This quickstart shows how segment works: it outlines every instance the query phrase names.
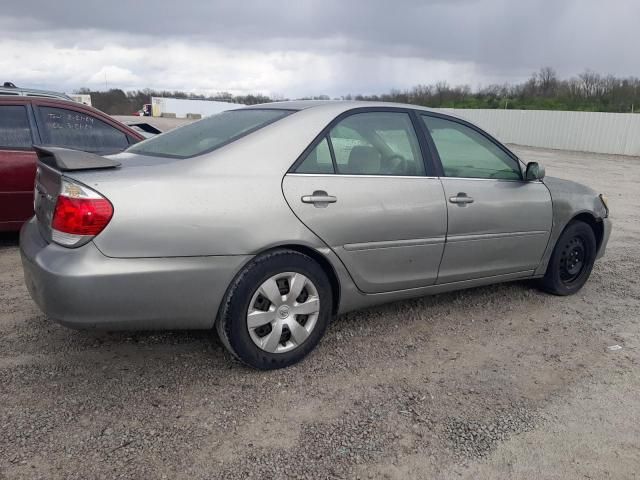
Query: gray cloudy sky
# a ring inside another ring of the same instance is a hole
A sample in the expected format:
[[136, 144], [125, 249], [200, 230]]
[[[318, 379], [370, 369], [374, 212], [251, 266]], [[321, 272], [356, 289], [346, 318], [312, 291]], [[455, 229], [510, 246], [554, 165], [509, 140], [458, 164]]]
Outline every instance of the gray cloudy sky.
[[587, 69], [624, 76], [640, 76], [640, 59], [635, 31], [640, 13], [639, 0], [321, 0], [216, 1], [166, 0], [97, 1], [89, 0], [20, 0], [3, 2], [0, 12], [0, 79], [20, 85], [70, 91], [84, 86], [96, 89], [105, 89], [105, 76], [109, 87], [175, 89], [203, 93], [229, 91], [236, 94], [257, 92], [288, 97], [323, 94], [374, 93], [439, 81], [477, 86], [523, 80], [541, 66], [552, 66], [565, 78]]

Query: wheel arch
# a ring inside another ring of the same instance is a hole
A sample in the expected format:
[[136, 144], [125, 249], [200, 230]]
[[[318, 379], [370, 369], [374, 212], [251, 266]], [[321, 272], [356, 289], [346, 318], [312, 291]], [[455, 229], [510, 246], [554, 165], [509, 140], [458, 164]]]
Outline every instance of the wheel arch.
[[[332, 314], [336, 316], [339, 310], [341, 295], [341, 283], [335, 268], [325, 255], [316, 249], [308, 245], [292, 243], [273, 245], [258, 251], [253, 254], [251, 258], [241, 267], [236, 275], [240, 275], [248, 263], [256, 257], [278, 250], [291, 250], [308, 256], [318, 263], [325, 273], [329, 280], [333, 297]], [[221, 305], [218, 310], [223, 307]]]
[[569, 222], [568, 221], [563, 230], [564, 231], [570, 223], [577, 221], [581, 221], [589, 225], [592, 229], [594, 233], [596, 240], [596, 252], [599, 252], [601, 247], [604, 236], [604, 227], [602, 219], [597, 219], [591, 212], [585, 211], [572, 217]]
[[554, 218], [554, 224], [547, 248], [539, 265], [535, 271], [534, 276], [543, 276], [547, 269], [549, 261], [556, 246], [558, 241], [563, 233], [572, 222], [579, 221], [583, 222], [590, 226], [596, 239], [596, 255], [600, 252], [604, 239], [604, 223], [602, 218], [598, 218], [592, 211], [586, 209], [573, 212], [561, 219]]
[[308, 256], [318, 263], [328, 277], [331, 287], [333, 299], [332, 314], [336, 315], [339, 310], [341, 291], [339, 278], [332, 264], [323, 254], [313, 247], [301, 244], [284, 244], [266, 249], [257, 253], [258, 256], [274, 250], [283, 249], [292, 250]]

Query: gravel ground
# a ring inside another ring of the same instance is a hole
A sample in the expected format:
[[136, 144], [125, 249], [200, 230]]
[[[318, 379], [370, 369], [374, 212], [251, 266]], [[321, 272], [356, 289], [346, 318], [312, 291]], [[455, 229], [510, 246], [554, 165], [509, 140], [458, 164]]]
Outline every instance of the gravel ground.
[[607, 254], [596, 266], [589, 282], [579, 294], [565, 299], [540, 293], [525, 282], [486, 287], [402, 302], [341, 316], [331, 325], [324, 340], [305, 362], [282, 371], [256, 372], [235, 364], [214, 336], [206, 332], [87, 333], [69, 330], [48, 321], [31, 301], [24, 286], [15, 235], [0, 238], [0, 478], [84, 479], [89, 478], [184, 479], [305, 478], [547, 478], [570, 479], [636, 478], [640, 469], [639, 335], [640, 285], [640, 199], [635, 193], [640, 175], [640, 159], [515, 148], [525, 159], [543, 161], [550, 175], [576, 179], [609, 194], [614, 227]]

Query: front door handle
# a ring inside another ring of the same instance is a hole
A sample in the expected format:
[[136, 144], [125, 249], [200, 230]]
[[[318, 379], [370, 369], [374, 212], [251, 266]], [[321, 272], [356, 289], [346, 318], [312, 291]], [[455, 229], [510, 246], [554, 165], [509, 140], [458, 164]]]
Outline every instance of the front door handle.
[[473, 203], [474, 199], [463, 192], [459, 192], [456, 196], [452, 196], [448, 198], [451, 203], [457, 204], [460, 206], [464, 206], [467, 204]]
[[319, 208], [327, 208], [328, 204], [337, 202], [337, 197], [330, 195], [328, 195], [326, 191], [318, 190], [314, 191], [312, 195], [306, 195], [301, 197], [301, 201], [304, 203], [310, 203]]

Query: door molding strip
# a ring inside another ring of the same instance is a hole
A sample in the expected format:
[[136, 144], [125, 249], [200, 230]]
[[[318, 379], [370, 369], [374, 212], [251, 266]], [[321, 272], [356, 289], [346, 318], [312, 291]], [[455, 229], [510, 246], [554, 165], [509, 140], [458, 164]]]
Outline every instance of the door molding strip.
[[522, 232], [511, 232], [499, 233], [481, 234], [447, 236], [447, 243], [451, 243], [469, 241], [473, 241], [505, 238], [530, 236], [549, 235], [550, 232], [546, 231], [526, 231]]
[[404, 240], [396, 240], [371, 242], [345, 244], [343, 248], [348, 251], [365, 250], [388, 248], [419, 246], [445, 244], [445, 237], [440, 237], [424, 238]]

